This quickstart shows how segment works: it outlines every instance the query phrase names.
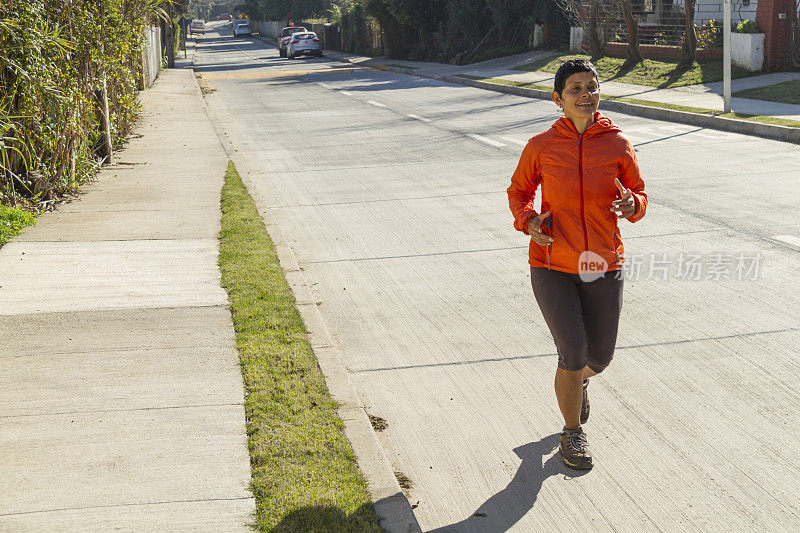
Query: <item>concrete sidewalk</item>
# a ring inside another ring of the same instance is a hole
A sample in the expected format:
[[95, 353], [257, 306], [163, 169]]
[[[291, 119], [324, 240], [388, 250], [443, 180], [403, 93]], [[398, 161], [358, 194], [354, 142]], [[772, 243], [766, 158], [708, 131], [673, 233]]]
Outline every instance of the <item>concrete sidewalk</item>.
[[37, 224], [0, 250], [0, 429], [0, 531], [77, 531], [118, 529], [145, 531], [244, 531], [254, 520], [254, 499], [249, 491], [250, 469], [245, 432], [242, 383], [226, 292], [220, 287], [218, 266], [219, 196], [228, 159], [209, 121], [191, 68], [164, 70], [153, 88], [142, 93], [143, 114], [133, 139], [99, 175], [97, 181], [84, 187], [81, 199], [40, 217]]

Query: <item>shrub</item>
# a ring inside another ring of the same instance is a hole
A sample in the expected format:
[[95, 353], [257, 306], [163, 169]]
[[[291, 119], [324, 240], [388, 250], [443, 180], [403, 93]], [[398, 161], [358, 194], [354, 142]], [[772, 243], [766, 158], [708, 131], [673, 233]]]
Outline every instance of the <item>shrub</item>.
[[73, 190], [81, 183], [93, 177], [97, 167], [97, 152], [102, 146], [101, 120], [102, 80], [106, 79], [112, 139], [114, 145], [122, 144], [138, 114], [137, 90], [141, 74], [141, 57], [144, 27], [167, 15], [159, 5], [172, 5], [169, 0], [17, 0], [10, 2], [0, 2], [0, 204], [15, 204], [19, 195], [36, 202], [44, 202]]
[[739, 33], [750, 33], [748, 34], [761, 33], [755, 21], [748, 19], [740, 22], [736, 25], [734, 32]]

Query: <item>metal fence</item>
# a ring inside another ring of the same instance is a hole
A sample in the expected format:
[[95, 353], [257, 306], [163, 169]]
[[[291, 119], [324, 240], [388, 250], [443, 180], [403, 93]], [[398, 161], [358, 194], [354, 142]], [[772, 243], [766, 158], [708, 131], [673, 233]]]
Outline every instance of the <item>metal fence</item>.
[[[637, 22], [638, 43], [642, 45], [672, 46], [679, 47], [683, 45], [686, 29], [685, 12], [686, 6], [684, 0], [632, 0], [633, 15]], [[590, 18], [597, 18], [602, 38], [608, 43], [628, 43], [627, 28], [622, 15], [621, 4], [618, 0], [594, 0], [590, 2], [581, 2], [577, 0], [558, 0], [559, 4], [565, 6], [572, 15], [573, 23], [580, 25], [577, 21], [583, 20], [585, 25]], [[696, 0], [693, 23], [699, 49], [721, 49], [723, 31], [722, 24], [724, 4], [722, 0]], [[755, 0], [732, 0], [732, 23], [735, 25], [744, 20], [755, 20], [757, 3]]]

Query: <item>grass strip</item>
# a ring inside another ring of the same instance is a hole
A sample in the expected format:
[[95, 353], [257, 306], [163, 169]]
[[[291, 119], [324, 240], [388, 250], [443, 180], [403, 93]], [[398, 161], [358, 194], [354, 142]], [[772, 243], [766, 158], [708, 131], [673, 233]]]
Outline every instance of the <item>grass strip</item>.
[[18, 208], [0, 205], [0, 246], [8, 242], [12, 237], [20, 234], [23, 228], [34, 224], [36, 219], [32, 214]]
[[382, 66], [399, 68], [412, 69], [418, 69], [418, 67], [409, 65], [396, 64], [392, 63], [387, 63], [389, 64], [385, 64]]
[[800, 80], [794, 80], [780, 83], [768, 86], [743, 90], [733, 93], [732, 96], [746, 98], [769, 101], [800, 105]]
[[[702, 114], [726, 118], [730, 118], [773, 125], [778, 125], [797, 128], [800, 128], [800, 121], [779, 118], [773, 116], [753, 115], [733, 112], [725, 114], [718, 110], [692, 107], [666, 103], [635, 99], [627, 97], [603, 96], [602, 100], [611, 100], [658, 108]], [[457, 77], [470, 79], [492, 83], [547, 91], [551, 92], [553, 90], [552, 86], [546, 86], [535, 84], [531, 84], [498, 78], [487, 78], [476, 76], [458, 74]]]
[[552, 92], [553, 88], [552, 86], [547, 86], [523, 82], [519, 82], [512, 80], [508, 80], [500, 78], [487, 78], [478, 76], [463, 74], [457, 74], [454, 76], [458, 77], [480, 81], [483, 81], [498, 84], [519, 87], [528, 88]]
[[[690, 68], [679, 70], [677, 62], [658, 61], [647, 59], [626, 70], [621, 70], [625, 59], [610, 57], [605, 57], [594, 63], [601, 81], [612, 81], [663, 88], [668, 88], [723, 81], [723, 68], [722, 61], [702, 61], [693, 63]], [[549, 73], [555, 73], [563, 62], [572, 58], [591, 59], [588, 55], [569, 53], [563, 53], [556, 56], [550, 56], [514, 68], [514, 70], [531, 71], [541, 71]], [[732, 78], [743, 78], [759, 74], [734, 65], [732, 69]]]
[[337, 405], [331, 398], [306, 336], [307, 332], [263, 221], [233, 165], [229, 162], [221, 197], [222, 214], [219, 262], [222, 273], [222, 285], [228, 293], [245, 389], [246, 424], [252, 476], [251, 488], [256, 500], [256, 526], [261, 531], [288, 532], [317, 532], [338, 531], [381, 532], [368, 492], [349, 443], [343, 433], [343, 424], [336, 412]]

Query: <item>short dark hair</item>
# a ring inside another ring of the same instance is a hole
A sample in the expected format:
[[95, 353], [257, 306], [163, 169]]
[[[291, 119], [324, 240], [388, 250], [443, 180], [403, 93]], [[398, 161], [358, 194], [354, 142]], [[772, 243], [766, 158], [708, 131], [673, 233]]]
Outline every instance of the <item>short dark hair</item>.
[[558, 93], [561, 96], [567, 80], [573, 74], [581, 72], [590, 72], [599, 81], [599, 77], [596, 68], [590, 61], [582, 59], [571, 59], [566, 61], [560, 66], [555, 75], [554, 82], [554, 91]]

